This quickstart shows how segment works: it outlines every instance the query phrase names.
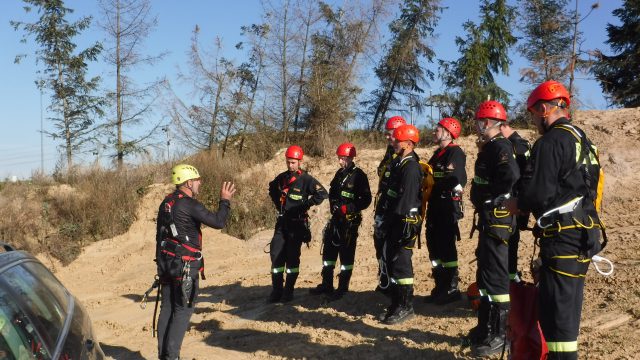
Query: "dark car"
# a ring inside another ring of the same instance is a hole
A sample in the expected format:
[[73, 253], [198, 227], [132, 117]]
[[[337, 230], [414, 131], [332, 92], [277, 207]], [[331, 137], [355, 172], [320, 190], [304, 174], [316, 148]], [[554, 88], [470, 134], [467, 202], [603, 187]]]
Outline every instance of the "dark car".
[[88, 315], [78, 301], [44, 265], [34, 257], [23, 251], [19, 251], [0, 241], [0, 359], [20, 360], [27, 359], [52, 359], [56, 360], [97, 359], [105, 359], [104, 353], [95, 338]]

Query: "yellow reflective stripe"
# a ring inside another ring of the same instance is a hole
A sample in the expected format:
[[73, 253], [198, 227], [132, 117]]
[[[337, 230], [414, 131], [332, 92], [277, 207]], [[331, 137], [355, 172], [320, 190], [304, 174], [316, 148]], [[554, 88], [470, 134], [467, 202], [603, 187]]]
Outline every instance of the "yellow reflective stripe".
[[458, 261], [457, 260], [455, 261], [441, 263], [444, 268], [451, 268], [458, 267]]
[[491, 302], [499, 303], [503, 303], [510, 302], [510, 295], [508, 294], [492, 295], [488, 294], [489, 300]]
[[299, 273], [299, 268], [287, 268], [286, 271], [287, 274], [295, 273]]
[[474, 176], [473, 181], [473, 182], [478, 184], [485, 185], [489, 184], [489, 181], [482, 178], [478, 176]]
[[393, 198], [396, 198], [398, 195], [399, 194], [395, 191], [391, 189], [390, 188], [387, 192], [387, 195]]
[[414, 283], [414, 279], [412, 278], [406, 278], [402, 279], [397, 279], [395, 282], [399, 285], [410, 285]]
[[272, 273], [276, 274], [279, 273], [283, 273], [285, 269], [284, 267], [281, 267], [277, 268], [272, 268]]
[[571, 341], [569, 342], [547, 342], [547, 346], [549, 351], [552, 352], [577, 352], [578, 348], [577, 343], [577, 341]]
[[437, 178], [444, 177], [445, 173], [445, 172], [438, 171], [434, 171], [433, 174], [434, 178]]
[[353, 199], [355, 195], [352, 193], [344, 191], [341, 191], [341, 196], [348, 198]]
[[341, 265], [340, 270], [342, 271], [349, 270], [349, 271], [353, 269], [353, 264], [349, 265]]
[[578, 255], [556, 255], [558, 256], [553, 256], [552, 259], [576, 259], [577, 263], [578, 262], [586, 263], [591, 261], [591, 259], [590, 258], [586, 258], [580, 259]]
[[439, 259], [434, 259], [436, 260], [431, 260], [431, 263], [432, 267], [437, 267], [441, 265], [442, 265], [442, 261]]
[[336, 263], [336, 261], [323, 261], [323, 266], [334, 266]]
[[290, 194], [289, 193], [289, 198], [293, 199], [294, 200], [300, 200], [302, 199], [302, 195]]
[[562, 275], [575, 278], [582, 278], [586, 277], [586, 274], [579, 274], [577, 275], [564, 272], [549, 266], [549, 268], [550, 270]]
[[486, 290], [487, 289], [479, 289], [480, 296], [488, 296], [488, 294]]

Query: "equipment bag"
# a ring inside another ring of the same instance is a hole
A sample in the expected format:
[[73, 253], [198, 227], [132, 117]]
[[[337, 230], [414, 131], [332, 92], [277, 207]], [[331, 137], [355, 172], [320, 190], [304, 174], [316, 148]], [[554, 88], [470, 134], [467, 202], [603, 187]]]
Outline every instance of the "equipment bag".
[[515, 360], [529, 360], [536, 359], [543, 360], [547, 358], [548, 348], [538, 321], [538, 289], [534, 284], [522, 282], [517, 283], [513, 282], [510, 286], [510, 293], [511, 307], [509, 317], [509, 324], [508, 335], [511, 342], [510, 353], [510, 359]]

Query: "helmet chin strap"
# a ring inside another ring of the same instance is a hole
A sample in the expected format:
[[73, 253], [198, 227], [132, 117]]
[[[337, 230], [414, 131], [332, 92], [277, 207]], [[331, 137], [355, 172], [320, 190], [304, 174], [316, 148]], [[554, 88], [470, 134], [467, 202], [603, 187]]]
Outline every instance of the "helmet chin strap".
[[492, 129], [496, 127], [498, 127], [502, 124], [498, 121], [496, 121], [495, 124], [492, 125], [485, 128], [480, 128], [479, 130], [480, 134], [480, 138], [484, 141], [486, 141], [490, 140], [486, 134], [488, 130]]

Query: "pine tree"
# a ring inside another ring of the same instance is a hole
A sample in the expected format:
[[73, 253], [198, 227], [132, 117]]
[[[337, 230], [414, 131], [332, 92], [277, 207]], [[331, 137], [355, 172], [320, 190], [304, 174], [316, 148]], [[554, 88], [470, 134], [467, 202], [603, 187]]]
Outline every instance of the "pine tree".
[[[84, 17], [70, 24], [66, 17], [74, 11], [64, 6], [63, 0], [23, 0], [27, 5], [24, 9], [29, 13], [34, 7], [39, 15], [38, 21], [31, 23], [10, 21], [15, 30], [23, 29], [25, 33], [23, 41], [27, 41], [27, 37], [32, 36], [41, 47], [36, 52], [37, 62], [43, 64], [44, 68], [41, 73], [42, 79], [39, 83], [52, 92], [52, 101], [49, 109], [58, 116], [51, 118], [56, 130], [48, 133], [53, 139], [62, 139], [68, 171], [73, 166], [73, 155], [82, 148], [85, 143], [91, 140], [94, 132], [93, 125], [97, 116], [103, 116], [103, 107], [106, 103], [105, 98], [95, 95], [101, 79], [97, 76], [87, 80], [88, 62], [96, 60], [102, 49], [102, 45], [97, 43], [81, 51], [76, 51], [77, 46], [72, 40], [91, 25], [91, 17]], [[20, 55], [16, 57], [17, 64], [25, 55]]]
[[368, 100], [361, 103], [369, 109], [365, 113], [372, 117], [369, 128], [381, 130], [387, 111], [393, 106], [401, 105], [403, 97], [409, 98], [419, 111], [421, 111], [421, 102], [415, 100], [415, 93], [420, 94], [424, 92], [422, 86], [434, 78], [434, 73], [421, 65], [420, 61], [424, 59], [428, 62], [433, 62], [435, 55], [434, 49], [428, 45], [428, 40], [432, 38], [439, 16], [442, 11], [438, 0], [403, 0], [400, 17], [392, 22], [389, 27], [392, 38], [387, 49], [386, 54], [375, 69], [375, 73], [380, 83], [379, 87], [371, 92]]
[[508, 74], [511, 61], [508, 56], [508, 50], [517, 42], [511, 31], [512, 25], [515, 19], [515, 9], [507, 5], [505, 0], [483, 0], [480, 7], [481, 17], [481, 22], [478, 26], [469, 20], [462, 25], [467, 34], [466, 38], [457, 37], [456, 40], [461, 56], [458, 60], [451, 62], [441, 61], [441, 77], [445, 86], [452, 91], [446, 93], [444, 97], [448, 115], [453, 116], [463, 121], [473, 118], [476, 107], [481, 102], [489, 98], [508, 103], [508, 93], [499, 87], [495, 82], [494, 75], [499, 73]]
[[636, 0], [625, 0], [622, 7], [614, 10], [612, 14], [621, 20], [621, 26], [616, 26], [612, 24], [607, 25], [608, 38], [607, 42], [616, 55], [609, 56], [599, 53], [600, 59], [593, 68], [593, 72], [600, 83], [602, 89], [613, 104], [622, 106], [627, 108], [640, 106], [640, 76], [637, 75], [640, 68], [640, 38], [638, 34], [640, 30], [640, 2]]

